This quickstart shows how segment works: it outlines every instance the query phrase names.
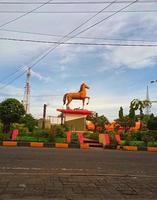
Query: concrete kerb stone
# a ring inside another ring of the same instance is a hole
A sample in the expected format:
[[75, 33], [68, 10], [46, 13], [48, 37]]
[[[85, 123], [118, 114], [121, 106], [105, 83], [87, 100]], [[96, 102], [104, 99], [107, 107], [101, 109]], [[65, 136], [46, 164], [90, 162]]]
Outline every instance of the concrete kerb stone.
[[[13, 141], [0, 141], [0, 146], [14, 147], [16, 146], [21, 147], [25, 147], [42, 148], [46, 147], [49, 148], [76, 148], [85, 149], [89, 149], [90, 147], [88, 143], [80, 144], [75, 145], [66, 143], [51, 143], [35, 142], [36, 143], [29, 142], [19, 141], [21, 142]], [[118, 146], [108, 145], [107, 146], [103, 146], [104, 149], [110, 149], [130, 151], [142, 151], [157, 152], [157, 147], [148, 147], [128, 146], [116, 145]]]

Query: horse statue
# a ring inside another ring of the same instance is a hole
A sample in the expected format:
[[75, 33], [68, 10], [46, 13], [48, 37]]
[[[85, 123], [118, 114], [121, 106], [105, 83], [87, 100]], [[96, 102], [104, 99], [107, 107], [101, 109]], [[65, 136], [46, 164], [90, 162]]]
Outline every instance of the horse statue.
[[89, 88], [85, 83], [82, 83], [80, 87], [80, 90], [78, 92], [70, 93], [66, 93], [63, 98], [63, 105], [67, 104], [66, 105], [66, 108], [69, 109], [70, 109], [69, 105], [72, 100], [82, 100], [83, 105], [83, 109], [84, 109], [85, 99], [88, 99], [87, 106], [89, 103], [89, 101], [90, 97], [86, 96], [86, 89], [90, 89]]

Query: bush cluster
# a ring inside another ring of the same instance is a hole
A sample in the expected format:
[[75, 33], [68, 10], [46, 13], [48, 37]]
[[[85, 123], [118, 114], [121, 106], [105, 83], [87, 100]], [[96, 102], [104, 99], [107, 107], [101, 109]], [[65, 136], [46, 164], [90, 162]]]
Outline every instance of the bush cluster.
[[157, 131], [156, 131], [150, 130], [152, 131], [140, 131], [133, 133], [131, 132], [123, 133], [121, 137], [122, 137], [123, 140], [130, 141], [143, 141], [147, 143], [147, 142], [152, 141], [157, 141]]
[[11, 135], [12, 134], [8, 133], [3, 134], [5, 133], [0, 133], [0, 141], [10, 140], [11, 139]]
[[94, 132], [86, 132], [85, 134], [84, 132], [84, 137], [89, 139], [98, 140], [99, 138], [99, 134]]

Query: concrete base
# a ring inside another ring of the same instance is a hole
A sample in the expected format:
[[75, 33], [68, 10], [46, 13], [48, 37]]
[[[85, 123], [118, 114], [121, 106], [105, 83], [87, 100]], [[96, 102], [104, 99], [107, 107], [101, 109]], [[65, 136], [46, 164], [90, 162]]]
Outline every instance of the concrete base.
[[64, 120], [64, 124], [66, 124], [69, 128], [70, 131], [85, 131], [86, 129], [86, 118], [87, 116], [92, 114], [92, 111], [84, 110], [79, 110], [81, 109], [76, 110], [68, 109], [58, 109], [56, 110], [62, 113], [63, 113]]

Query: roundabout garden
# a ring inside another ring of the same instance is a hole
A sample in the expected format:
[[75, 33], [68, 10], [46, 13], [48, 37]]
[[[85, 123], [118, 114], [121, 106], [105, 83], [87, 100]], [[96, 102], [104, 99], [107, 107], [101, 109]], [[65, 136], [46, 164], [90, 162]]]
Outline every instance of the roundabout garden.
[[[21, 146], [44, 147], [64, 147], [79, 148], [100, 147], [109, 149], [140, 150], [157, 151], [157, 117], [152, 114], [148, 116], [143, 114], [143, 104], [139, 104], [138, 106], [133, 105], [133, 101], [131, 102], [130, 107], [129, 114], [124, 116], [123, 111], [122, 106], [119, 111], [119, 117], [112, 122], [111, 122], [103, 115], [100, 116], [96, 113], [86, 116], [85, 121], [85, 130], [73, 130], [65, 123], [61, 125], [51, 124], [51, 127], [48, 129], [42, 129], [39, 127], [38, 120], [34, 118], [31, 114], [26, 114], [24, 110], [23, 106], [18, 100], [14, 99], [8, 99], [0, 103], [0, 144], [6, 146]], [[135, 112], [139, 107], [140, 111], [140, 114], [136, 115]]]

